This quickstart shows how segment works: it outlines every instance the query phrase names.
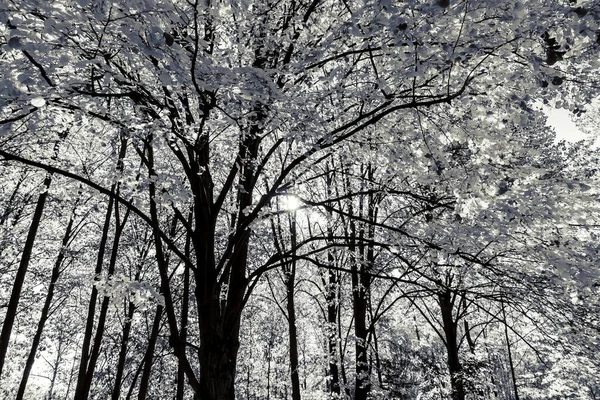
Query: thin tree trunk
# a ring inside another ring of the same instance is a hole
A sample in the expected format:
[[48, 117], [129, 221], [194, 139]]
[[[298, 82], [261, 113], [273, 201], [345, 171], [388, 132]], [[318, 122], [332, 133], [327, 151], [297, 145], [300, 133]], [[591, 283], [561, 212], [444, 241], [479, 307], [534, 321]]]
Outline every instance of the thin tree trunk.
[[63, 341], [62, 332], [59, 336], [58, 343], [57, 354], [56, 359], [53, 366], [53, 371], [50, 385], [48, 393], [48, 400], [52, 400], [54, 396], [54, 389], [59, 367], [61, 363], [61, 352]]
[[[118, 400], [120, 396], [123, 377], [124, 372], [128, 346], [132, 323], [132, 319], [135, 312], [136, 307], [133, 302], [129, 301], [128, 304], [128, 309], [125, 323], [123, 327], [123, 332], [116, 375], [112, 396], [112, 400]], [[142, 269], [142, 262], [141, 259], [137, 266], [134, 280], [139, 282]], [[140, 257], [144, 257], [147, 253], [147, 248], [141, 252]]]
[[[336, 295], [338, 290], [337, 285], [339, 284], [338, 279], [338, 273], [331, 269], [328, 272], [328, 281], [326, 294], [327, 306], [327, 333], [328, 337], [327, 341], [328, 357], [328, 372], [330, 392], [335, 396], [339, 396], [341, 392], [340, 385], [340, 380], [338, 366], [338, 350], [337, 346], [338, 338], [337, 321], [339, 305], [338, 302], [339, 300]], [[330, 253], [328, 257], [329, 262], [333, 262], [333, 255]]]
[[[15, 201], [22, 183], [26, 180], [26, 173], [22, 172], [19, 178], [7, 203], [5, 211], [0, 215], [0, 226], [4, 224], [4, 223], [8, 218], [14, 209], [20, 202]], [[0, 254], [1, 256], [1, 249]]]
[[[370, 288], [370, 281], [369, 270], [374, 261], [373, 245], [365, 245], [365, 228], [363, 223], [357, 233], [355, 221], [351, 221], [351, 241], [350, 250], [354, 255], [352, 262], [352, 282], [355, 341], [355, 366], [356, 370], [355, 385], [355, 400], [367, 400], [370, 394], [371, 388], [367, 341], [368, 337], [367, 311]], [[367, 200], [367, 221], [373, 221], [375, 217], [373, 197], [369, 196]], [[359, 197], [359, 217], [363, 218], [364, 202], [364, 197]], [[372, 169], [370, 164], [365, 172], [371, 179]], [[375, 234], [370, 226], [368, 232], [369, 240]]]
[[[140, 388], [138, 394], [138, 400], [145, 400], [148, 391], [153, 363], [154, 355], [164, 309], [164, 308], [160, 303], [157, 307], [149, 340], [147, 353], [144, 362], [144, 366], [140, 383]], [[177, 226], [177, 218], [172, 219], [169, 235], [172, 239], [175, 235]], [[169, 253], [164, 256], [165, 264], [169, 265]], [[166, 283], [162, 280], [161, 285], [161, 292], [165, 291], [163, 285]]]
[[144, 367], [142, 373], [138, 395], [138, 400], [145, 400], [147, 395], [153, 362], [153, 358], [160, 327], [163, 311], [163, 306], [158, 304], [154, 319], [150, 338], [149, 339], [148, 347], [144, 361]]
[[[84, 398], [87, 398], [90, 390], [93, 377], [97, 361], [99, 356], [105, 329], [106, 320], [110, 301], [110, 297], [104, 296], [101, 306], [100, 312], [92, 349], [88, 364], [83, 390]], [[109, 261], [108, 276], [111, 277], [114, 273], [117, 259], [119, 242], [127, 217], [127, 215], [122, 224], [119, 224], [119, 217], [116, 218], [117, 228], [114, 236], [110, 262]], [[115, 212], [118, 213], [118, 205], [116, 205]]]
[[[342, 343], [343, 332], [342, 329], [342, 322], [341, 313], [338, 309], [337, 318], [337, 334], [338, 350], [339, 358], [338, 356], [339, 364], [339, 370], [342, 384], [345, 392], [348, 397], [350, 394], [348, 382], [345, 365], [345, 347]], [[338, 289], [337, 293], [339, 299], [341, 294], [341, 290], [338, 284]]]
[[130, 400], [133, 392], [137, 383], [137, 379], [139, 378], [140, 373], [141, 373], [145, 363], [149, 349], [150, 348], [147, 348], [145, 353], [136, 370], [132, 379], [132, 382], [128, 391], [127, 395], [125, 399]]
[[366, 400], [370, 390], [370, 384], [368, 368], [367, 347], [366, 349], [367, 337], [366, 317], [367, 305], [365, 291], [363, 284], [362, 274], [359, 271], [359, 260], [353, 260], [352, 265], [352, 280], [353, 302], [355, 343], [355, 366], [356, 370], [355, 385], [355, 400]]
[[285, 268], [284, 273], [286, 276], [285, 280], [287, 300], [286, 304], [287, 308], [287, 314], [289, 333], [289, 342], [290, 362], [292, 390], [292, 400], [301, 400], [299, 377], [298, 368], [299, 368], [296, 320], [294, 297], [296, 266], [295, 252], [296, 244], [296, 218], [295, 211], [290, 219], [291, 237], [292, 259]]
[[[85, 358], [85, 366], [84, 363], [83, 351], [75, 397], [76, 400], [84, 400], [88, 398], [96, 365], [100, 352], [110, 300], [109, 296], [104, 296], [101, 306], [98, 322], [91, 352]], [[118, 204], [114, 203], [111, 197], [105, 221], [101, 243], [101, 250], [99, 251], [96, 269], [96, 279], [100, 278], [108, 233], [110, 225], [112, 208], [114, 204], [115, 218], [115, 230], [108, 270], [108, 276], [110, 277], [114, 274], [118, 253], [118, 249], [121, 236], [130, 212], [128, 209], [121, 223]], [[95, 305], [97, 297], [97, 290], [94, 286], [92, 290], [92, 297], [89, 311], [83, 350], [87, 354], [90, 345], [95, 311]], [[123, 167], [122, 162], [125, 157], [127, 148], [127, 139], [122, 137], [121, 141], [117, 169], [121, 171]], [[119, 184], [117, 183], [111, 187], [111, 192], [119, 194]], [[87, 335], [89, 327], [89, 337]]]
[[[92, 337], [95, 315], [96, 304], [98, 295], [98, 290], [93, 284], [89, 303], [86, 324], [82, 346], [80, 361], [74, 400], [86, 400], [88, 395], [86, 388], [86, 381], [90, 355], [90, 346], [92, 341]], [[112, 195], [109, 201], [102, 231], [101, 239], [99, 245], [95, 271], [95, 280], [99, 280], [102, 269], [110, 225], [111, 218], [114, 202]], [[114, 193], [116, 185], [113, 185], [110, 191]]]
[[[341, 392], [338, 366], [338, 349], [337, 345], [338, 339], [337, 321], [339, 309], [339, 296], [337, 295], [339, 291], [339, 272], [328, 268], [325, 294], [327, 305], [327, 339], [328, 361], [328, 379], [327, 383], [333, 398], [338, 398]], [[334, 240], [333, 221], [333, 213], [328, 210], [327, 232], [328, 240], [328, 244], [333, 245]], [[326, 183], [327, 197], [330, 198], [332, 194], [333, 177], [327, 162], [326, 167]], [[331, 248], [327, 253], [327, 260], [329, 265], [333, 266], [335, 262], [335, 258]]]
[[516, 379], [516, 375], [513, 360], [511, 346], [509, 337], [508, 332], [508, 327], [507, 323], [505, 309], [504, 302], [503, 299], [501, 303], [504, 323], [504, 330], [507, 348], [511, 376], [513, 384], [513, 388], [515, 396], [515, 400], [520, 400]]
[[462, 375], [462, 366], [460, 362], [457, 341], [457, 326], [453, 317], [453, 297], [451, 291], [445, 289], [438, 294], [438, 298], [441, 310], [448, 360], [448, 365], [451, 378], [452, 395], [451, 396], [452, 400], [465, 400], [465, 394], [464, 383]]
[[267, 361], [268, 362], [267, 369], [267, 400], [270, 400], [270, 384], [271, 360], [271, 346], [269, 342], [268, 354]]
[[[378, 383], [382, 388], [384, 384], [383, 382], [382, 369], [381, 359], [379, 354], [379, 350], [378, 337], [375, 329], [373, 326], [372, 331], [372, 335], [375, 355], [375, 359], [377, 372]], [[371, 305], [370, 308], [371, 310]]]
[[[189, 307], [189, 278], [190, 280], [189, 271], [189, 267], [185, 265], [184, 276], [183, 301], [182, 305], [181, 328], [180, 338], [182, 345], [185, 350], [185, 346], [187, 339], [187, 330]], [[176, 400], [183, 400], [185, 392], [185, 372], [182, 366], [178, 363], [177, 380], [177, 387]]]
[[[75, 375], [76, 362], [76, 358], [74, 356], [71, 369], [69, 374], [69, 378], [66, 391], [65, 394], [64, 400], [67, 400], [69, 397], [69, 395], [71, 388], [73, 380], [73, 376]], [[77, 348], [79, 343], [75, 343], [75, 348]]]
[[[250, 399], [250, 381], [251, 383], [250, 376], [251, 372], [250, 369], [250, 365], [247, 365], [246, 382], [246, 398], [249, 399]], [[251, 361], [251, 356], [250, 359]]]
[[[182, 307], [181, 318], [181, 324], [180, 341], [185, 352], [187, 337], [187, 331], [189, 307], [190, 287], [190, 270], [188, 265], [184, 265], [184, 274]], [[185, 372], [181, 363], [178, 363], [176, 400], [183, 400], [185, 392]], [[191, 239], [189, 235], [187, 235], [185, 249], [185, 253], [186, 257], [190, 258], [190, 251]], [[191, 212], [188, 221], [191, 224], [192, 217]]]
[[16, 397], [17, 400], [23, 399], [24, 394], [32, 367], [35, 361], [35, 357], [45, 325], [50, 313], [50, 309], [52, 302], [56, 283], [60, 275], [62, 264], [65, 257], [66, 248], [71, 237], [75, 214], [74, 209], [62, 239], [60, 250], [51, 273], [51, 280], [48, 289], [45, 301], [35, 334], [32, 343], [28, 357], [26, 361], [25, 367]]
[[126, 319], [125, 323], [123, 327], [123, 331], [116, 374], [115, 381], [112, 394], [112, 400], [118, 400], [120, 396], [125, 364], [130, 333], [132, 324], [132, 320], [135, 310], [135, 306], [132, 302], [128, 302], [128, 310], [126, 315]]
[[[211, 398], [202, 396], [202, 383], [198, 381], [186, 355], [185, 348], [179, 340], [180, 334], [178, 330], [174, 304], [169, 285], [168, 259], [165, 255], [162, 242], [159, 233], [159, 229], [158, 208], [156, 202], [156, 185], [154, 181], [156, 174], [154, 168], [154, 154], [152, 144], [152, 136], [150, 135], [146, 140], [145, 147], [147, 150], [147, 158], [143, 157], [147, 166], [150, 179], [149, 188], [150, 218], [153, 224], [153, 235], [156, 258], [161, 285], [161, 294], [164, 300], [164, 308], [166, 315], [171, 338], [170, 342], [174, 350], [175, 355], [184, 369], [186, 375], [194, 391], [196, 397], [200, 397], [204, 400], [211, 400]], [[196, 287], [197, 293], [202, 294], [199, 290], [199, 286], [208, 284], [207, 280], [202, 280], [200, 276], [195, 276], [198, 283]], [[195, 234], [200, 235], [206, 235], [207, 231], [197, 223]], [[201, 254], [202, 246], [196, 246], [196, 257], [202, 258], [206, 254]], [[197, 298], [199, 314], [204, 310], [202, 300]], [[204, 339], [201, 334], [201, 345], [210, 346], [210, 343]], [[217, 302], [217, 310], [218, 308], [219, 295], [212, 299]], [[209, 330], [216, 330], [219, 326], [212, 326]], [[214, 351], [219, 351], [219, 347], [211, 349]], [[206, 369], [210, 364], [210, 360], [208, 364], [204, 364]], [[193, 240], [199, 240], [195, 236]], [[214, 244], [214, 239], [210, 242]], [[195, 274], [199, 274], [198, 269]], [[239, 336], [235, 336], [236, 341]], [[224, 357], [229, 356], [226, 353]], [[201, 377], [207, 374], [201, 374]], [[196, 185], [195, 181], [192, 185]], [[214, 230], [207, 232], [214, 232]]]
[[42, 216], [52, 179], [52, 174], [47, 174], [42, 186], [43, 192], [39, 195], [32, 220], [26, 240], [21, 259], [12, 289], [10, 298], [0, 336], [0, 378], [2, 372], [13, 327], [16, 316], [22, 288], [24, 283], [25, 277], [31, 258], [32, 251], [39, 226], [40, 226]]

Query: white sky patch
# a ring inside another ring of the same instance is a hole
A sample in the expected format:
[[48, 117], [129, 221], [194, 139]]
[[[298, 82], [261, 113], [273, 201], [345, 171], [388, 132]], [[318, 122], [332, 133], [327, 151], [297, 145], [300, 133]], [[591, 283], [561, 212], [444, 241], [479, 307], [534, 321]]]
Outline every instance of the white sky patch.
[[582, 132], [572, 120], [572, 114], [569, 110], [563, 109], [559, 109], [547, 106], [543, 106], [543, 110], [547, 117], [547, 124], [555, 129], [557, 134], [557, 139], [561, 140], [563, 139], [569, 142], [575, 142], [587, 138], [586, 134]]

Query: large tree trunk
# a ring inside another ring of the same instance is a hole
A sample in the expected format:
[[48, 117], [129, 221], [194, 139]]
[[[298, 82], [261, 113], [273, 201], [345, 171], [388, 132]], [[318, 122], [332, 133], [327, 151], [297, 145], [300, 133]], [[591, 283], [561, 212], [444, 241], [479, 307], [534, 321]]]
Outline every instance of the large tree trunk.
[[52, 181], [52, 175], [48, 174], [45, 179], [42, 186], [43, 191], [38, 198], [36, 206], [23, 251], [23, 252], [12, 289], [10, 298], [0, 336], [0, 378], [1, 376], [12, 331], [16, 316], [21, 292], [31, 257], [32, 251], [37, 233], [41, 220], [47, 197], [49, 188]]
[[[203, 400], [235, 400], [234, 384], [239, 346], [240, 324], [248, 281], [246, 274], [248, 259], [250, 232], [247, 226], [247, 209], [251, 207], [255, 181], [253, 161], [257, 158], [260, 143], [259, 124], [265, 117], [263, 110], [257, 105], [256, 114], [256, 121], [240, 141], [239, 150], [240, 167], [237, 200], [236, 232], [231, 239], [230, 248], [231, 259], [224, 257], [222, 265], [216, 266], [214, 253], [215, 239], [215, 219], [211, 211], [213, 204], [212, 190], [213, 184], [209, 172], [197, 173], [198, 178], [193, 178], [192, 187], [196, 196], [194, 208], [196, 223], [193, 242], [196, 253], [196, 294], [200, 340], [200, 347], [198, 353], [200, 368], [199, 390], [195, 393]], [[198, 147], [204, 149], [198, 156], [198, 170], [208, 165], [208, 135]]]
[[[198, 309], [199, 318], [200, 342], [199, 354], [200, 376], [199, 389], [196, 394], [203, 400], [234, 400], [234, 382], [239, 344], [239, 334], [241, 313], [232, 312], [228, 315], [223, 316], [219, 315], [219, 309], [220, 301], [217, 293], [211, 298], [205, 298], [205, 305]], [[233, 304], [228, 302], [225, 312]], [[241, 312], [241, 301], [238, 305]], [[230, 286], [229, 290], [234, 290]]]
[[[196, 393], [203, 400], [234, 400], [234, 381], [236, 370], [237, 357], [240, 344], [239, 337], [243, 297], [246, 285], [245, 271], [248, 237], [241, 238], [238, 256], [232, 262], [227, 289], [227, 302], [223, 305], [220, 298], [220, 287], [215, 287], [214, 282], [218, 282], [217, 276], [207, 280], [213, 285], [203, 285], [201, 277], [196, 277], [196, 282], [201, 283], [196, 286], [196, 292], [198, 304], [198, 314], [200, 338], [200, 346], [198, 354], [200, 367], [200, 376], [199, 389]], [[208, 274], [214, 274], [214, 270], [204, 272]]]
[[58, 280], [65, 255], [65, 250], [70, 240], [72, 231], [75, 214], [75, 210], [73, 210], [61, 242], [61, 250], [60, 250], [52, 270], [51, 279], [42, 311], [26, 363], [16, 398], [18, 400], [23, 399], [29, 376], [35, 360], [35, 356], [39, 345], [45, 324], [49, 316], [54, 293], [55, 285]]

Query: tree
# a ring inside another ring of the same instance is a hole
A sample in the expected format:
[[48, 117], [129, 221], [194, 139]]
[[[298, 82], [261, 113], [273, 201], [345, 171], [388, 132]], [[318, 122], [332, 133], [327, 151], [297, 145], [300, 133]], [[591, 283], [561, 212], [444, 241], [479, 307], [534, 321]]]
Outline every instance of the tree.
[[[233, 399], [243, 310], [262, 275], [286, 261], [271, 247], [264, 253], [255, 232], [267, 221], [273, 197], [314, 176], [313, 172], [335, 153], [349, 157], [348, 149], [362, 157], [360, 142], [372, 137], [373, 146], [391, 140], [418, 141], [427, 147], [434, 138], [431, 122], [420, 121], [427, 115], [450, 116], [458, 109], [472, 111], [470, 129], [493, 126], [492, 121], [481, 121], [476, 115], [500, 109], [526, 127], [530, 122], [529, 112], [510, 113], [517, 108], [526, 109], [532, 91], [540, 85], [539, 97], [550, 100], [559, 90], [569, 108], [586, 101], [589, 92], [576, 82], [593, 83], [595, 58], [586, 51], [595, 47], [595, 19], [581, 17], [577, 9], [539, 0], [507, 4], [469, 3], [416, 3], [312, 1], [253, 2], [245, 7], [235, 2], [190, 1], [95, 3], [84, 1], [47, 3], [27, 2], [19, 7], [8, 5], [4, 15], [7, 59], [1, 70], [11, 72], [2, 84], [1, 154], [5, 159], [66, 177], [101, 192], [113, 207], [122, 206], [152, 229], [154, 265], [173, 352], [197, 399]], [[83, 143], [104, 143], [103, 162], [80, 163], [74, 155], [47, 157], [51, 134], [41, 130], [46, 125], [82, 125], [87, 129], [68, 136], [64, 142], [75, 150]], [[371, 262], [371, 248], [362, 239], [375, 235], [374, 201], [369, 201], [367, 213], [352, 212], [347, 216], [350, 241], [343, 245]], [[369, 270], [356, 259], [352, 266], [356, 336], [365, 341]], [[87, 398], [100, 344], [99, 339], [88, 360], [95, 301], [92, 294], [86, 339], [83, 343], [77, 397]], [[185, 302], [193, 297], [186, 293], [179, 308], [177, 281], [170, 278], [178, 269], [174, 256], [190, 271], [196, 309], [193, 346], [190, 352]], [[432, 245], [420, 220], [412, 233], [402, 228], [390, 229], [402, 244], [415, 240], [419, 246]], [[368, 379], [364, 377], [367, 349], [357, 341], [357, 393], [368, 394]], [[446, 167], [438, 156], [442, 148], [425, 151], [429, 156], [429, 169], [437, 175]], [[130, 151], [120, 156], [116, 150], [120, 137], [130, 143]], [[43, 151], [20, 145], [35, 135]], [[10, 331], [16, 303], [5, 318], [3, 329]], [[426, 164], [417, 163], [407, 174], [415, 179]], [[172, 221], [184, 232], [175, 238], [168, 234]], [[410, 162], [417, 154], [399, 151], [396, 157]], [[498, 130], [480, 132], [480, 141], [494, 137]], [[389, 127], [404, 124], [419, 128], [403, 132]], [[558, 29], [577, 27], [563, 40]], [[470, 257], [453, 246], [460, 259]], [[569, 74], [558, 69], [568, 64]], [[98, 340], [103, 329], [98, 319]], [[503, 120], [494, 114], [493, 123]], [[8, 347], [8, 335], [1, 344]]]

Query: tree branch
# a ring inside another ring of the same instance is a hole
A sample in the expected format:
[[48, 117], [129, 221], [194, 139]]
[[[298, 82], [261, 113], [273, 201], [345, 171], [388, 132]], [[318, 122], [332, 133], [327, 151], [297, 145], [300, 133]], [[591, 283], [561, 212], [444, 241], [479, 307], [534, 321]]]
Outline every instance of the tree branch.
[[88, 179], [73, 173], [35, 161], [31, 160], [12, 154], [0, 149], [0, 155], [7, 160], [12, 160], [50, 172], [70, 178], [80, 182], [112, 198], [126, 207], [133, 212], [157, 232], [160, 237], [175, 254], [194, 271], [196, 269], [193, 263], [182, 253], [168, 236], [168, 235], [161, 230], [160, 227], [153, 223], [150, 217], [143, 212], [129, 201]]

